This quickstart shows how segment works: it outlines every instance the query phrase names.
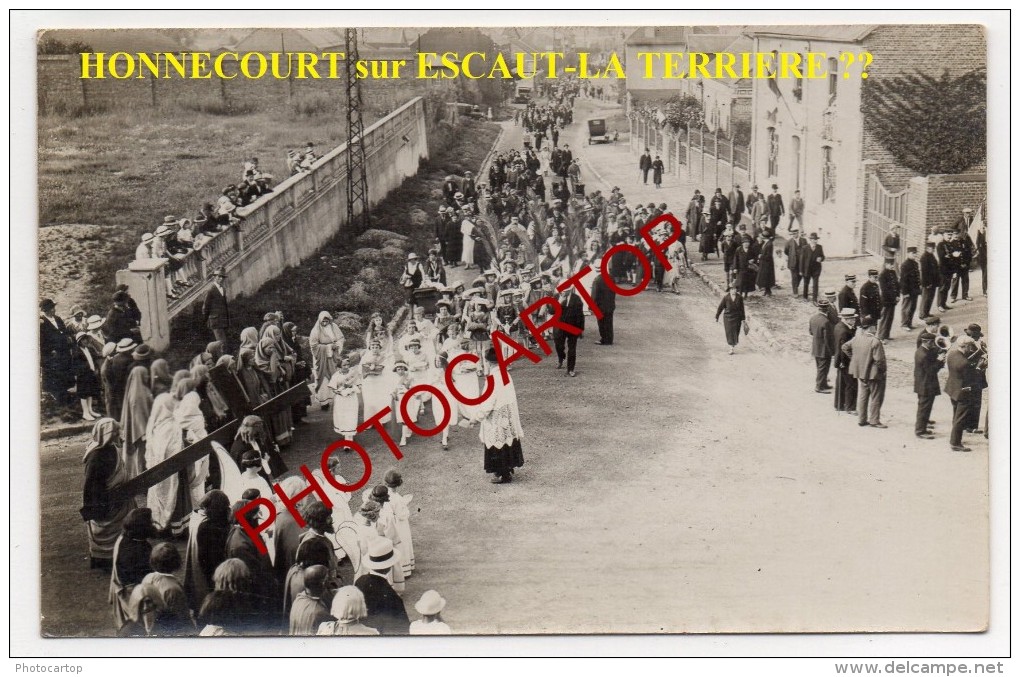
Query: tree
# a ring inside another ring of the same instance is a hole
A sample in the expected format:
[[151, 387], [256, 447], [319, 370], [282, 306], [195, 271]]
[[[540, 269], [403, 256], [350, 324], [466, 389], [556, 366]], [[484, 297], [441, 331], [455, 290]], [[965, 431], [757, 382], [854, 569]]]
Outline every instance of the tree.
[[671, 125], [675, 131], [685, 126], [700, 128], [704, 122], [704, 113], [700, 101], [692, 95], [672, 96], [666, 101], [663, 111], [665, 118], [665, 123]]
[[37, 53], [41, 55], [61, 55], [70, 54], [89, 53], [93, 51], [90, 45], [80, 42], [65, 43], [54, 38], [44, 38], [37, 43]]
[[984, 160], [986, 156], [986, 73], [983, 68], [954, 78], [946, 71], [939, 77], [921, 73], [880, 80], [876, 78], [865, 80], [862, 96], [862, 107], [866, 123], [881, 144], [903, 165], [923, 175], [959, 173]]

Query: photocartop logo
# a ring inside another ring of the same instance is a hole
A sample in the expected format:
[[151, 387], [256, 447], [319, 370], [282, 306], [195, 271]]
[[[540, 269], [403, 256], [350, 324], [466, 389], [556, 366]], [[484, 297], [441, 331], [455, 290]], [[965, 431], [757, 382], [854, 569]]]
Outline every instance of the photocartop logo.
[[[325, 481], [338, 490], [348, 493], [355, 492], [367, 484], [372, 475], [372, 463], [366, 450], [357, 441], [340, 439], [326, 447], [319, 458]], [[635, 245], [622, 242], [609, 249], [602, 258], [600, 271], [606, 285], [620, 296], [635, 296], [646, 288], [652, 278], [652, 265], [644, 251]], [[410, 430], [418, 436], [429, 437], [443, 431], [451, 417], [451, 405], [442, 391], [430, 384], [419, 384], [407, 389], [398, 406], [403, 420]], [[578, 336], [582, 330], [560, 321], [563, 309], [556, 297], [545, 296], [521, 311], [520, 320], [546, 357], [553, 352], [542, 333], [553, 328]], [[682, 223], [668, 212], [648, 222], [641, 229], [641, 235], [651, 252], [667, 272], [673, 268], [664, 252], [682, 236]], [[235, 517], [259, 550], [264, 555], [268, 550], [259, 534], [273, 524], [277, 514], [276, 505], [267, 497], [260, 497], [246, 503], [235, 512]], [[496, 329], [490, 334], [504, 385], [509, 382], [508, 367], [522, 357], [537, 364], [543, 357]], [[287, 495], [279, 483], [273, 484], [273, 491], [294, 518], [299, 527], [303, 528], [307, 525], [296, 505], [314, 492], [328, 509], [333, 509], [332, 501], [306, 465], [301, 465], [300, 472], [310, 484], [292, 497]], [[480, 362], [478, 356], [465, 352], [449, 360], [444, 376], [446, 386], [457, 401], [467, 406], [479, 405], [491, 397], [494, 387], [491, 373], [486, 376], [483, 392], [476, 398], [466, 397], [457, 389], [453, 379], [453, 369], [462, 362]], [[328, 466], [331, 454], [342, 449], [353, 450], [360, 458], [365, 468], [358, 482], [346, 484], [337, 481]], [[408, 404], [417, 395], [426, 391], [441, 404], [443, 415], [434, 428], [422, 428], [407, 415]], [[642, 265], [642, 278], [633, 288], [619, 287], [609, 273], [611, 257], [623, 252], [631, 253]], [[398, 461], [404, 456], [382, 421], [393, 409], [387, 405], [356, 428], [359, 433], [374, 428]], [[597, 320], [605, 316], [580, 281], [593, 270], [586, 265], [556, 288], [559, 293], [573, 287]], [[656, 242], [650, 233], [662, 223], [668, 223], [672, 230], [662, 242]], [[532, 315], [542, 307], [551, 307], [551, 317], [536, 326]], [[247, 515], [264, 507], [268, 515], [264, 522], [252, 524]], [[504, 348], [510, 353], [504, 357]]]

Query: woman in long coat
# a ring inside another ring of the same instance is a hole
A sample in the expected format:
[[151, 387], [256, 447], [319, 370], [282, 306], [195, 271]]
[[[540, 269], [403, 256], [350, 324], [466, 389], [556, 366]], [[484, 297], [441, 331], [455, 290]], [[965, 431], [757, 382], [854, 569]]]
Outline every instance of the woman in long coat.
[[734, 259], [736, 274], [735, 286], [738, 292], [742, 295], [755, 291], [755, 281], [757, 273], [757, 261], [754, 250], [752, 248], [750, 238], [745, 237], [740, 246], [736, 251]]
[[743, 299], [735, 286], [731, 286], [730, 291], [721, 299], [715, 318], [717, 322], [723, 314], [723, 323], [727, 342], [730, 347], [729, 354], [733, 355], [735, 346], [739, 344], [739, 339], [742, 323], [746, 320]]
[[85, 475], [82, 506], [80, 513], [86, 524], [91, 568], [112, 564], [114, 545], [121, 532], [124, 521], [131, 509], [135, 507], [133, 500], [115, 500], [110, 497], [110, 488], [127, 480], [119, 454], [120, 427], [112, 418], [104, 417], [95, 424], [92, 431], [92, 439], [86, 448], [83, 460]]
[[717, 253], [717, 235], [714, 227], [707, 222], [707, 214], [702, 212], [702, 223], [703, 223], [701, 235], [699, 242], [699, 251], [701, 254], [701, 261], [707, 261], [709, 253]]
[[[279, 346], [282, 341], [282, 336], [274, 325], [269, 325], [260, 340], [255, 351], [254, 365], [270, 398], [283, 392], [288, 388], [287, 364]], [[280, 410], [270, 416], [269, 420], [273, 435], [278, 445], [283, 446], [287, 445], [291, 442], [292, 436], [291, 426], [292, 418], [289, 410]]]
[[772, 288], [775, 284], [774, 241], [770, 231], [766, 229], [762, 231], [763, 243], [760, 250], [758, 263], [759, 267], [755, 282], [757, 287], [763, 290], [764, 296], [772, 296]]
[[331, 315], [326, 311], [321, 311], [315, 325], [309, 333], [309, 344], [313, 360], [312, 370], [314, 377], [314, 390], [317, 399], [322, 409], [326, 409], [333, 398], [333, 394], [328, 387], [328, 383], [332, 376], [336, 372], [339, 359], [342, 354], [344, 343], [344, 335], [340, 328], [335, 324]]

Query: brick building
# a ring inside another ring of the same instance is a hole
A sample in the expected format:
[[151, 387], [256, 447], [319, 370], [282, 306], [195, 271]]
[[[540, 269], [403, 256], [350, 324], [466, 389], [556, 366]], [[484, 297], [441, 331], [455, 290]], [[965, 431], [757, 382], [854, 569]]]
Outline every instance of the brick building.
[[[752, 106], [751, 178], [766, 192], [771, 184], [778, 184], [788, 204], [794, 190], [800, 190], [805, 201], [805, 228], [819, 233], [829, 253], [847, 255], [879, 252], [887, 230], [894, 224], [904, 227], [905, 244], [921, 244], [934, 226], [955, 219], [963, 206], [977, 210], [984, 201], [984, 164], [957, 176], [924, 177], [897, 162], [869, 130], [862, 109], [862, 90], [869, 82], [922, 72], [940, 75], [945, 68], [956, 77], [986, 66], [986, 44], [982, 27], [974, 25], [917, 25], [791, 26], [759, 26], [746, 31], [757, 52], [826, 53], [828, 77], [821, 79], [756, 79], [753, 83]], [[860, 67], [855, 63], [846, 79], [839, 55], [843, 52], [872, 54], [867, 81], [860, 77]]]

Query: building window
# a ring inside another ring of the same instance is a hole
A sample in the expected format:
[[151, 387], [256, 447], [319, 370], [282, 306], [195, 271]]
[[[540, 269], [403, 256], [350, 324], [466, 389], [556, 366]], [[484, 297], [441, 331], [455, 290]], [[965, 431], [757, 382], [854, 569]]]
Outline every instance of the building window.
[[774, 127], [768, 127], [768, 173], [769, 177], [776, 177], [778, 174], [778, 160], [779, 140], [777, 132]]
[[[796, 102], [801, 102], [803, 95], [803, 77], [799, 77], [795, 79], [794, 84], [793, 95]], [[803, 64], [806, 62], [806, 58], [802, 55], [801, 64], [802, 64], [801, 68], [804, 68]]]
[[828, 58], [828, 79], [830, 103], [836, 98], [837, 94], [838, 72], [838, 60], [835, 58]]
[[822, 146], [822, 202], [834, 202], [836, 197], [836, 169], [832, 154], [832, 148], [828, 146]]

